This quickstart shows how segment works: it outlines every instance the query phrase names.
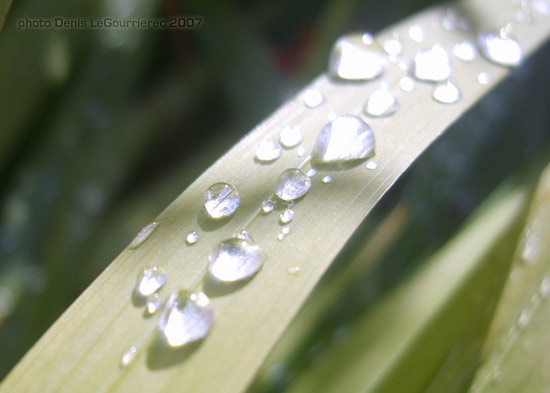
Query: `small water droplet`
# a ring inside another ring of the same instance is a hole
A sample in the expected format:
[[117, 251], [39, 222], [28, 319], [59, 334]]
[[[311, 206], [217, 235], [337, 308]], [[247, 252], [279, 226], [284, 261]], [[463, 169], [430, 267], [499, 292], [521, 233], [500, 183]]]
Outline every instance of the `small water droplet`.
[[259, 161], [265, 163], [271, 162], [277, 160], [282, 154], [282, 149], [278, 142], [271, 139], [266, 139], [259, 144], [256, 149], [255, 154], [255, 158]]
[[303, 147], [299, 147], [296, 152], [298, 157], [303, 157], [305, 154], [305, 149]]
[[522, 329], [526, 327], [529, 323], [531, 319], [531, 311], [528, 309], [523, 309], [518, 320], [518, 326]]
[[262, 212], [265, 214], [267, 214], [273, 211], [274, 209], [274, 205], [272, 201], [268, 200], [269, 201], [263, 201], [262, 204]]
[[291, 232], [290, 226], [284, 226], [281, 231], [282, 234], [287, 235]]
[[391, 91], [385, 89], [381, 89], [372, 93], [368, 98], [366, 102], [364, 110], [369, 115], [375, 117], [383, 117], [388, 116], [396, 112], [399, 108], [399, 104], [395, 96]]
[[408, 76], [404, 76], [406, 77], [402, 77], [399, 82], [399, 85], [402, 91], [407, 92], [411, 92], [414, 90], [415, 84], [414, 80], [410, 77]]
[[531, 0], [531, 5], [536, 12], [543, 15], [550, 15], [550, 1], [548, 0]]
[[253, 243], [253, 241], [248, 231], [243, 229], [237, 233], [234, 234], [233, 237], [239, 239], [244, 240], [250, 243]]
[[378, 168], [378, 164], [374, 161], [373, 160], [369, 160], [366, 164], [366, 168], [370, 170], [374, 170]]
[[549, 297], [550, 293], [550, 276], [545, 276], [541, 284], [540, 290], [541, 296], [545, 298]]
[[238, 238], [231, 238], [221, 242], [214, 250], [210, 257], [209, 272], [212, 277], [223, 282], [234, 282], [249, 279], [260, 269], [263, 264], [265, 257], [262, 253], [259, 246], [250, 240]]
[[401, 54], [402, 50], [402, 44], [400, 40], [396, 38], [392, 38], [385, 41], [383, 45], [383, 48], [386, 53], [391, 56], [397, 56]]
[[196, 231], [192, 231], [186, 236], [186, 240], [187, 244], [192, 245], [197, 243], [199, 239], [199, 235]]
[[314, 108], [320, 106], [324, 101], [324, 97], [322, 93], [318, 90], [316, 89], [309, 89], [304, 92], [303, 99], [305, 106], [309, 108]]
[[441, 103], [448, 104], [456, 103], [461, 99], [461, 95], [460, 91], [456, 85], [449, 80], [447, 82], [439, 84], [435, 87], [432, 93], [432, 97], [437, 101]]
[[448, 52], [440, 45], [436, 44], [430, 49], [418, 52], [415, 56], [412, 65], [413, 76], [418, 79], [423, 81], [436, 82], [447, 80], [452, 75], [452, 70], [450, 58]]
[[507, 36], [503, 37], [502, 34], [497, 35], [491, 33], [481, 32], [478, 36], [478, 43], [482, 52], [487, 59], [494, 63], [505, 66], [516, 66], [520, 64], [523, 58], [522, 50], [521, 47], [517, 41]]
[[329, 74], [333, 77], [346, 80], [358, 81], [374, 79], [383, 73], [384, 69], [384, 60], [380, 53], [370, 45], [364, 44], [362, 36], [350, 36], [340, 38], [333, 47], [330, 55], [329, 64]]
[[425, 31], [422, 26], [418, 25], [414, 25], [409, 28], [408, 33], [409, 37], [414, 41], [418, 43], [420, 43], [424, 42], [426, 35]]
[[160, 308], [162, 306], [162, 302], [158, 293], [152, 293], [154, 294], [148, 296], [147, 295], [145, 307], [146, 306], [147, 313], [151, 315], [155, 314]]
[[477, 55], [477, 51], [474, 44], [470, 41], [466, 40], [456, 44], [453, 49], [453, 55], [457, 58], [461, 60], [466, 62], [470, 62], [474, 60]]
[[368, 158], [374, 154], [375, 148], [375, 137], [371, 127], [357, 116], [347, 115], [338, 118], [324, 126], [317, 137], [312, 153], [312, 163], [322, 166], [333, 166], [337, 168], [344, 168], [352, 166]]
[[486, 72], [482, 72], [478, 74], [477, 79], [478, 83], [482, 85], [487, 85], [490, 81], [490, 75]]
[[311, 180], [304, 172], [296, 168], [292, 168], [286, 170], [281, 174], [276, 192], [277, 197], [284, 201], [291, 201], [302, 197], [311, 189]]
[[298, 274], [301, 270], [301, 268], [297, 266], [293, 266], [288, 268], [287, 271], [289, 274], [294, 275]]
[[374, 40], [372, 34], [367, 32], [362, 35], [362, 42], [367, 45], [368, 45], [372, 44]]
[[290, 126], [284, 128], [281, 132], [280, 137], [280, 144], [287, 148], [291, 148], [299, 145], [302, 141], [302, 133], [299, 128]]
[[161, 222], [155, 221], [154, 221], [149, 224], [143, 228], [141, 230], [132, 241], [128, 247], [130, 249], [135, 249], [139, 247], [152, 233], [160, 223]]
[[174, 347], [180, 347], [195, 341], [203, 339], [209, 332], [214, 322], [214, 317], [208, 297], [203, 293], [190, 293], [186, 291], [172, 292], [158, 321], [158, 330], [169, 346]]
[[328, 175], [322, 177], [322, 182], [326, 184], [331, 183], [332, 181], [332, 177]]
[[288, 223], [292, 222], [295, 216], [295, 211], [292, 209], [286, 208], [280, 215], [280, 222], [284, 224], [288, 224]]
[[285, 236], [283, 233], [279, 233], [277, 236], [277, 239], [281, 241], [284, 240]]
[[131, 364], [132, 362], [135, 358], [137, 354], [137, 348], [133, 346], [123, 352], [120, 362], [121, 367], [124, 368]]
[[138, 276], [138, 277], [135, 289], [135, 293], [142, 297], [146, 297], [151, 295], [156, 292], [165, 285], [166, 281], [166, 275], [163, 270], [157, 267], [151, 267], [143, 270]]
[[214, 219], [218, 219], [231, 216], [239, 206], [240, 202], [240, 196], [237, 190], [232, 185], [222, 182], [214, 184], [207, 189], [204, 196], [204, 206], [209, 215]]
[[307, 172], [308, 173], [306, 173], [308, 177], [312, 177], [316, 175], [317, 173], [317, 172], [314, 168], [310, 168]]

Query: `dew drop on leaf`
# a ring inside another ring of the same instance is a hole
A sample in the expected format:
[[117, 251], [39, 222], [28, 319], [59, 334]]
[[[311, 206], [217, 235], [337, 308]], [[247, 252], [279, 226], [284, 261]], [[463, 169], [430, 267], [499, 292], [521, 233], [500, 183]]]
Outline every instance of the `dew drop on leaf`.
[[311, 180], [304, 172], [296, 168], [292, 168], [286, 170], [281, 174], [276, 192], [278, 198], [284, 201], [292, 201], [300, 198], [306, 194], [311, 189]]
[[478, 36], [478, 44], [482, 52], [487, 59], [496, 64], [511, 67], [519, 65], [523, 59], [523, 53], [520, 44], [512, 38], [504, 34], [497, 34], [482, 32]]
[[256, 274], [263, 264], [265, 257], [261, 251], [259, 246], [252, 241], [238, 238], [231, 238], [221, 242], [210, 255], [209, 274], [218, 281], [227, 282], [235, 282], [251, 278], [255, 274]]
[[460, 91], [456, 85], [450, 81], [439, 84], [435, 87], [433, 91], [432, 96], [435, 100], [441, 103], [448, 104], [456, 103], [461, 99], [461, 95]]
[[280, 222], [284, 224], [288, 224], [288, 223], [292, 222], [295, 216], [295, 212], [293, 209], [287, 208], [280, 214]]
[[375, 48], [373, 44], [365, 44], [362, 36], [348, 36], [338, 39], [331, 51], [329, 62], [329, 73], [332, 77], [345, 80], [360, 81], [371, 80], [381, 75], [384, 71], [384, 59], [379, 50]]
[[187, 244], [192, 245], [197, 243], [199, 239], [199, 235], [196, 231], [192, 231], [186, 236], [186, 240]]
[[384, 117], [389, 116], [397, 111], [399, 107], [399, 104], [395, 96], [391, 91], [384, 89], [380, 89], [370, 94], [365, 104], [365, 108], [364, 109], [366, 114], [373, 117]]
[[282, 129], [280, 136], [280, 144], [286, 148], [290, 148], [294, 147], [298, 145], [302, 142], [302, 133], [298, 127], [289, 126]]
[[121, 367], [124, 368], [131, 364], [132, 362], [135, 358], [137, 354], [137, 349], [134, 345], [123, 352], [120, 362]]
[[256, 149], [255, 154], [255, 158], [259, 161], [265, 163], [271, 162], [277, 160], [282, 154], [282, 149], [278, 142], [271, 139], [266, 139], [259, 144]]
[[151, 267], [143, 270], [138, 276], [138, 277], [135, 289], [135, 293], [141, 297], [145, 297], [149, 296], [153, 294], [162, 288], [165, 284], [167, 279], [166, 275], [163, 270], [157, 267]]
[[449, 55], [445, 49], [440, 45], [436, 44], [431, 49], [420, 51], [415, 55], [412, 67], [413, 74], [415, 78], [423, 81], [434, 82], [446, 81], [452, 75], [452, 69]]
[[324, 101], [324, 97], [322, 93], [318, 90], [316, 89], [309, 89], [307, 90], [306, 90], [303, 96], [303, 100], [306, 107], [310, 108], [314, 108], [320, 106]]
[[161, 223], [157, 221], [153, 221], [140, 230], [140, 231], [132, 241], [128, 247], [130, 249], [135, 249], [139, 247], [152, 233], [157, 227]]
[[211, 185], [206, 191], [204, 197], [204, 207], [211, 218], [218, 219], [231, 216], [237, 209], [240, 203], [240, 196], [237, 190], [231, 185], [227, 183], [221, 182]]

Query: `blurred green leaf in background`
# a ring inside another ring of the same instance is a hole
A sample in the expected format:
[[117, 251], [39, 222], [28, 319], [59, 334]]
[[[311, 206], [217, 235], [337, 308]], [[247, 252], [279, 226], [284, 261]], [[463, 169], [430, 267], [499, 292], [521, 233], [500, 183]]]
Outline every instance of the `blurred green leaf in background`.
[[[312, 3], [284, 0], [211, 2], [166, 0], [155, 2], [141, 0], [63, 1], [19, 0], [12, 5], [0, 38], [0, 326], [0, 379], [6, 374], [38, 338], [137, 233], [230, 146], [313, 77], [324, 70], [330, 46], [341, 33], [357, 30], [378, 31], [435, 1], [344, 1], [328, 0]], [[522, 183], [525, 196], [532, 191], [542, 169], [550, 160], [550, 75], [547, 70], [550, 49], [547, 45], [459, 121], [408, 170], [347, 245], [312, 297], [326, 298], [315, 317], [303, 322], [307, 330], [285, 355], [285, 361], [262, 371], [251, 391], [283, 391], [291, 385], [315, 381], [324, 354], [356, 347], [352, 337], [365, 321], [384, 319], [376, 305], [399, 300], [399, 285], [411, 285], [429, 269], [423, 262], [436, 260], [440, 248], [460, 240], [455, 231], [501, 182]], [[172, 15], [201, 15], [205, 23], [196, 30], [86, 29], [18, 30], [17, 23], [21, 18], [114, 16], [165, 17]], [[519, 338], [510, 342], [500, 337], [532, 294], [515, 294], [504, 283], [509, 267], [518, 261], [502, 261], [502, 280], [494, 283], [497, 295], [502, 287], [508, 306], [491, 303], [497, 319], [480, 320], [479, 336], [489, 335], [485, 346], [476, 341], [476, 355], [490, 359], [495, 350], [502, 359], [503, 380], [521, 386], [508, 371], [518, 367]], [[337, 284], [364, 244], [396, 208], [407, 212], [386, 247], [374, 253], [376, 260], [344, 286]], [[491, 391], [486, 374], [495, 370], [489, 359], [478, 372], [468, 368], [468, 378], [474, 378], [480, 391]], [[549, 341], [537, 342], [544, 333], [526, 331], [523, 346], [538, 348]], [[520, 279], [540, 287], [540, 276], [524, 278]], [[548, 318], [532, 327], [544, 332]], [[350, 341], [339, 348], [339, 339]], [[504, 355], [495, 348], [504, 345]]]

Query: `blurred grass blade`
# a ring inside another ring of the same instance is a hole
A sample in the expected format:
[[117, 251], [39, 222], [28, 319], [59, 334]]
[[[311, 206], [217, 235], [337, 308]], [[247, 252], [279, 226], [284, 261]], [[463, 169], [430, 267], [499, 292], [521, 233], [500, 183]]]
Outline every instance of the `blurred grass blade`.
[[2, 31], [5, 21], [12, 3], [12, 0], [0, 0], [0, 32]]
[[[294, 208], [296, 214], [291, 234], [281, 241], [276, 238], [281, 229], [277, 214], [259, 216], [251, 221], [265, 199], [272, 195], [280, 174], [286, 169], [308, 164], [294, 150], [285, 151], [281, 158], [269, 165], [260, 165], [253, 160], [256, 146], [267, 138], [277, 139], [282, 128], [291, 124], [303, 130], [303, 148], [311, 149], [319, 131], [333, 114], [361, 114], [366, 96], [379, 87], [379, 83], [353, 84], [336, 83], [323, 74], [308, 86], [319, 89], [325, 97], [324, 104], [314, 109], [304, 107], [301, 93], [269, 117], [214, 164], [179, 196], [156, 220], [162, 223], [137, 250], [125, 250], [115, 260], [61, 317], [16, 366], [0, 386], [5, 392], [149, 392], [240, 392], [246, 388], [276, 342], [333, 260], [376, 203], [414, 160], [442, 133], [507, 74], [508, 70], [478, 58], [470, 64], [455, 62], [454, 82], [462, 88], [462, 99], [456, 104], [443, 106], [432, 99], [430, 85], [419, 83], [413, 94], [399, 91], [399, 80], [407, 73], [396, 66], [388, 68], [383, 81], [397, 94], [402, 107], [391, 119], [368, 119], [377, 137], [376, 170], [370, 170], [361, 165], [345, 171], [331, 172], [333, 182], [324, 185], [319, 175], [312, 179], [313, 188]], [[208, 256], [216, 245], [246, 226], [269, 259], [255, 279], [236, 290], [220, 293], [205, 286], [201, 287], [210, 296], [217, 323], [208, 338], [199, 346], [181, 351], [159, 351], [153, 344], [157, 318], [143, 318], [143, 310], [131, 303], [131, 295], [138, 272], [146, 266], [157, 265], [166, 271], [169, 280], [161, 294], [164, 298], [169, 291], [195, 288], [206, 272]], [[229, 182], [239, 190], [242, 204], [230, 220], [213, 223], [203, 218], [202, 203], [205, 189], [219, 181]], [[404, 37], [412, 24], [423, 24], [430, 40], [439, 42], [450, 50], [457, 40], [465, 39], [467, 34], [459, 31], [443, 34], [441, 27], [431, 21], [444, 15], [445, 9], [435, 7], [383, 33], [396, 31]], [[481, 232], [491, 245], [498, 240], [507, 226], [514, 220], [523, 200], [521, 192], [514, 192], [492, 214], [494, 228], [479, 224], [474, 234]], [[486, 2], [466, 2], [472, 14], [480, 13], [488, 28], [505, 25], [514, 5], [491, 0]], [[428, 270], [426, 281], [438, 272], [437, 284], [442, 290], [459, 286], [460, 280], [474, 268], [475, 263], [457, 266], [450, 260], [451, 271]], [[550, 25], [534, 24], [516, 31], [526, 55], [535, 50], [548, 35]], [[131, 346], [137, 346], [137, 356], [130, 367], [119, 368], [120, 355]], [[474, 84], [475, 77], [480, 71], [489, 72], [493, 78], [488, 85]], [[192, 231], [200, 231], [200, 241], [191, 247], [185, 244], [186, 235]], [[403, 56], [410, 58], [418, 48], [412, 41], [403, 47]], [[480, 246], [469, 251], [475, 261], [488, 249]], [[137, 143], [123, 154], [130, 160], [142, 144]], [[67, 265], [59, 264], [58, 269], [69, 281], [71, 274]], [[439, 308], [438, 299], [426, 299], [418, 292], [418, 299]], [[62, 228], [54, 228], [53, 234], [43, 241], [60, 238]], [[301, 274], [288, 274], [288, 268], [300, 267]], [[106, 185], [113, 186], [113, 178], [106, 173]], [[55, 243], [45, 245], [51, 248], [50, 257], [55, 255]], [[69, 174], [82, 176], [81, 171], [75, 170]], [[75, 264], [81, 259], [74, 252]]]
[[540, 183], [532, 204], [524, 232], [515, 255], [515, 261], [502, 297], [499, 303], [484, 350], [484, 363], [478, 372], [471, 389], [472, 393], [487, 392], [510, 393], [514, 392], [533, 393], [547, 391], [550, 386], [550, 300], [550, 165], [541, 176]]

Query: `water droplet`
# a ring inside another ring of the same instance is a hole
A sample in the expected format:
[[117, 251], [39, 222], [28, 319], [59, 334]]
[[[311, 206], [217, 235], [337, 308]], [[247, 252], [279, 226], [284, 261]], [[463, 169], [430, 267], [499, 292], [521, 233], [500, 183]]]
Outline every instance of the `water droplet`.
[[402, 51], [402, 44], [400, 40], [396, 38], [392, 38], [385, 41], [383, 45], [383, 48], [386, 53], [391, 56], [398, 56]]
[[153, 293], [152, 295], [148, 296], [147, 295], [145, 307], [146, 306], [147, 313], [151, 315], [155, 314], [160, 308], [162, 306], [162, 302], [158, 293]]
[[322, 182], [326, 184], [331, 183], [332, 181], [332, 177], [328, 175], [322, 177]]
[[388, 116], [396, 112], [399, 108], [399, 104], [395, 96], [391, 91], [385, 89], [381, 89], [372, 93], [368, 98], [364, 108], [366, 113], [367, 114], [374, 117], [383, 117]]
[[135, 249], [139, 247], [152, 233], [160, 223], [161, 222], [154, 221], [149, 224], [143, 228], [141, 230], [132, 241], [128, 247], [130, 249]]
[[286, 208], [280, 215], [280, 222], [284, 224], [288, 224], [288, 223], [292, 222], [295, 216], [295, 211], [292, 209]]
[[335, 44], [331, 52], [329, 62], [329, 74], [333, 77], [342, 79], [355, 81], [368, 80], [375, 78], [382, 74], [384, 70], [384, 60], [378, 50], [373, 49], [371, 45], [364, 44], [362, 37], [354, 37], [350, 36], [340, 38]]
[[291, 230], [289, 226], [284, 226], [281, 231], [282, 234], [287, 235], [289, 234]]
[[305, 154], [305, 149], [303, 147], [299, 147], [296, 152], [298, 157], [303, 157]]
[[543, 15], [550, 15], [550, 1], [548, 0], [531, 0], [531, 5], [536, 12]]
[[281, 131], [280, 138], [280, 142], [283, 146], [287, 148], [291, 148], [299, 145], [302, 141], [302, 133], [299, 128], [290, 126], [285, 128]]
[[437, 82], [446, 80], [451, 76], [452, 70], [450, 58], [446, 50], [440, 45], [435, 44], [431, 49], [418, 52], [415, 56], [412, 66], [413, 75], [420, 80], [432, 82]]
[[374, 40], [372, 34], [370, 33], [364, 33], [362, 36], [362, 42], [367, 45], [368, 45], [372, 44]]
[[352, 166], [360, 161], [367, 159], [374, 154], [375, 148], [375, 137], [371, 127], [357, 116], [349, 115], [338, 117], [338, 118], [324, 126], [317, 137], [312, 153], [312, 163], [324, 166], [326, 165], [341, 168]]
[[124, 368], [131, 364], [132, 362], [135, 358], [137, 354], [137, 348], [133, 346], [123, 352], [120, 363], [122, 368]]
[[308, 177], [312, 177], [316, 175], [317, 173], [317, 172], [314, 168], [310, 168], [307, 172], [308, 173], [306, 173]]
[[239, 239], [244, 240], [250, 243], [253, 243], [253, 241], [248, 231], [246, 230], [242, 230], [237, 233], [233, 235], [233, 237]]
[[277, 235], [277, 239], [281, 241], [284, 240], [285, 235], [283, 233], [280, 233]]
[[136, 294], [142, 297], [146, 297], [151, 295], [156, 292], [165, 285], [166, 281], [166, 275], [163, 270], [157, 267], [151, 267], [143, 270], [138, 277], [135, 289]]
[[249, 239], [231, 238], [221, 242], [210, 255], [209, 272], [212, 277], [220, 281], [227, 282], [233, 282], [248, 279], [254, 275], [261, 267], [266, 257], [261, 252], [260, 247]]
[[187, 235], [186, 240], [187, 244], [192, 245], [198, 242], [199, 238], [199, 234], [195, 231], [192, 231]]
[[275, 141], [271, 139], [266, 139], [259, 144], [256, 149], [255, 153], [255, 157], [258, 161], [266, 163], [274, 161], [278, 159], [282, 154], [282, 149], [280, 145]]
[[447, 30], [452, 31], [459, 29], [466, 31], [470, 29], [470, 22], [465, 17], [461, 16], [457, 10], [453, 8], [449, 8], [446, 13], [442, 20], [441, 24], [443, 28]]
[[526, 309], [522, 310], [522, 311], [518, 320], [518, 326], [522, 329], [526, 327], [529, 323], [531, 319], [531, 314], [530, 310]]
[[284, 201], [291, 201], [299, 198], [305, 195], [311, 189], [311, 180], [304, 172], [296, 168], [292, 168], [286, 170], [281, 174], [276, 192], [277, 197]]
[[369, 160], [366, 164], [366, 168], [370, 170], [374, 170], [378, 168], [378, 164], [374, 161], [373, 160]]
[[190, 293], [186, 291], [172, 292], [158, 321], [158, 329], [162, 336], [171, 347], [180, 347], [195, 341], [203, 339], [209, 332], [214, 322], [214, 317], [208, 297], [203, 293]]
[[400, 78], [399, 84], [402, 91], [407, 92], [412, 92], [414, 89], [415, 85], [414, 81], [411, 77], [407, 76]]
[[209, 215], [214, 219], [218, 219], [231, 216], [239, 206], [240, 202], [240, 197], [238, 192], [232, 185], [222, 182], [214, 184], [207, 189], [204, 196], [204, 206]]
[[507, 36], [498, 35], [490, 33], [482, 32], [478, 36], [478, 43], [482, 52], [486, 58], [494, 63], [505, 66], [516, 66], [520, 64], [523, 58], [522, 50], [521, 47], [517, 41]]
[[288, 268], [287, 271], [289, 274], [294, 275], [298, 274], [301, 270], [301, 268], [297, 266], [293, 266]]
[[324, 98], [322, 94], [319, 90], [315, 89], [309, 89], [307, 90], [306, 90], [303, 96], [303, 100], [306, 107], [310, 108], [314, 108], [319, 106], [324, 102]]
[[414, 41], [418, 43], [420, 43], [424, 42], [426, 35], [425, 31], [422, 26], [418, 25], [414, 25], [409, 28], [408, 33], [409, 37]]
[[550, 276], [545, 276], [541, 284], [540, 291], [542, 297], [548, 297], [550, 294]]
[[268, 200], [269, 201], [266, 201], [262, 202], [262, 212], [265, 214], [267, 214], [273, 211], [274, 210], [274, 206], [273, 202]]
[[449, 80], [447, 82], [439, 84], [435, 87], [432, 93], [432, 97], [437, 101], [446, 104], [450, 104], [458, 102], [461, 98], [461, 93], [457, 86]]
[[470, 41], [466, 40], [456, 44], [453, 49], [453, 55], [457, 58], [461, 60], [466, 62], [470, 62], [474, 60], [477, 55], [477, 51], [474, 44]]
[[482, 85], [487, 85], [490, 81], [490, 75], [486, 72], [482, 72], [478, 74], [477, 79], [478, 83]]

